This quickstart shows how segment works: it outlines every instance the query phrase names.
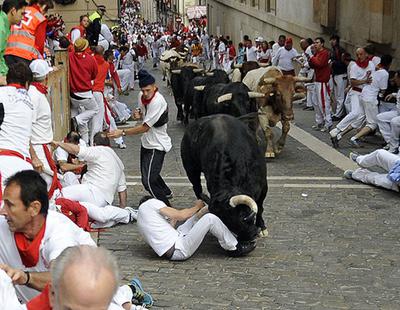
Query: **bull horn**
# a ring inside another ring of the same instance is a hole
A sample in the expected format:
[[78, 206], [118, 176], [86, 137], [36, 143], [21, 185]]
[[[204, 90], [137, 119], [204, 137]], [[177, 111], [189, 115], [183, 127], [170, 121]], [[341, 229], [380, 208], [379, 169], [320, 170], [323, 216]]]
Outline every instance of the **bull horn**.
[[250, 207], [251, 210], [255, 213], [259, 212], [258, 211], [258, 208], [256, 203], [250, 196], [246, 195], [237, 195], [230, 198], [230, 202], [229, 202], [231, 207], [235, 207], [239, 204], [244, 204]]
[[259, 63], [257, 64], [261, 67], [267, 67], [270, 65], [267, 63]]
[[193, 71], [195, 73], [199, 73], [204, 71], [204, 69], [202, 69], [194, 68]]
[[230, 101], [232, 98], [232, 93], [228, 93], [223, 95], [222, 95], [218, 97], [217, 102], [220, 103], [227, 101]]
[[214, 72], [208, 72], [207, 71], [206, 76], [214, 76]]
[[297, 76], [293, 78], [294, 82], [311, 82], [312, 80], [312, 79], [305, 77]]
[[181, 69], [174, 69], [176, 70], [171, 70], [171, 73], [176, 74], [180, 74], [181, 73]]
[[238, 68], [238, 69], [242, 68], [242, 64], [236, 64], [235, 63], [234, 68]]
[[200, 85], [198, 86], [194, 86], [194, 90], [201, 91], [203, 91], [205, 89], [205, 85]]
[[264, 80], [263, 80], [265, 84], [272, 84], [276, 82], [276, 78], [264, 78]]
[[262, 93], [258, 92], [248, 92], [249, 99], [250, 98], [263, 98], [266, 96]]
[[297, 100], [304, 99], [306, 97], [305, 93], [296, 93], [292, 96], [292, 100], [296, 101]]

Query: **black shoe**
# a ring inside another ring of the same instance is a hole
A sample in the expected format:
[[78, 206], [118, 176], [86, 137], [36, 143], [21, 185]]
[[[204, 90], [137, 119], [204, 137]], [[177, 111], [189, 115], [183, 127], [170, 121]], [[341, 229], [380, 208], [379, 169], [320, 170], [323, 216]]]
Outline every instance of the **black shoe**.
[[71, 119], [71, 130], [77, 132], [78, 132], [78, 123], [75, 117], [74, 117], [72, 118]]
[[331, 141], [333, 146], [335, 149], [339, 148], [339, 139], [338, 141], [337, 137], [331, 137]]
[[309, 107], [307, 106], [302, 109], [305, 111], [313, 111], [314, 109], [314, 107]]
[[339, 121], [343, 119], [343, 117], [333, 116], [332, 117], [332, 121]]
[[238, 257], [245, 256], [256, 248], [256, 241], [247, 241], [243, 242], [238, 242], [238, 243], [235, 250], [230, 251], [226, 251], [228, 256], [234, 257]]

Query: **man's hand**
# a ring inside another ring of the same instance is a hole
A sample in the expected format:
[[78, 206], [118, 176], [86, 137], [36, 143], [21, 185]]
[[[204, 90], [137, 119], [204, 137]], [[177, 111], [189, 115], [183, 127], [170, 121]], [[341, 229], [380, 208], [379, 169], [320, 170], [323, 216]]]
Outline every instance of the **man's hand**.
[[42, 162], [39, 158], [35, 157], [37, 158], [32, 158], [32, 165], [34, 169], [35, 170], [39, 173], [42, 173], [43, 171], [44, 166]]
[[59, 147], [59, 142], [55, 141], [53, 141], [50, 143], [53, 150], [54, 150]]
[[6, 76], [0, 76], [0, 86], [4, 86], [7, 85]]
[[140, 120], [142, 118], [142, 114], [140, 110], [141, 109], [134, 109], [133, 114], [133, 119], [136, 120]]
[[110, 138], [118, 138], [122, 136], [123, 136], [123, 130], [119, 129], [118, 129], [117, 130], [109, 132], [108, 134], [107, 132], [107, 137]]
[[28, 278], [26, 273], [23, 271], [18, 269], [14, 269], [7, 265], [1, 264], [0, 265], [0, 269], [4, 270], [11, 279], [13, 283], [14, 284], [23, 285], [27, 282]]

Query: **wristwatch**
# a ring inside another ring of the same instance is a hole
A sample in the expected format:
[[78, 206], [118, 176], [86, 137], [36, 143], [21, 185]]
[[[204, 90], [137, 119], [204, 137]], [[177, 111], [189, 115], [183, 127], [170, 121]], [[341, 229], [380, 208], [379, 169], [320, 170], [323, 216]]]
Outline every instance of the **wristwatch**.
[[126, 134], [125, 130], [122, 130], [122, 136], [126, 136]]

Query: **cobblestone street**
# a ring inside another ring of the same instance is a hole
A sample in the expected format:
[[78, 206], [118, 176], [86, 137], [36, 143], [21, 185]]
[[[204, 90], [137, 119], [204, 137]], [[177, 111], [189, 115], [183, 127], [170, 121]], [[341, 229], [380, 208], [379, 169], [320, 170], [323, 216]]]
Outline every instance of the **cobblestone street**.
[[[400, 309], [400, 221], [399, 194], [343, 179], [343, 167], [351, 167], [355, 164], [346, 157], [351, 148], [343, 141], [342, 154], [331, 148], [328, 133], [311, 132], [314, 113], [305, 111], [295, 103], [295, 121], [282, 154], [276, 159], [267, 161], [269, 190], [264, 205], [264, 215], [269, 233], [268, 237], [257, 240], [257, 248], [249, 256], [242, 258], [230, 258], [225, 255], [215, 239], [209, 236], [192, 258], [184, 262], [170, 262], [158, 258], [139, 235], [136, 223], [116, 227], [100, 232], [98, 243], [113, 251], [118, 258], [123, 283], [136, 276], [141, 279], [146, 290], [152, 294], [155, 300], [154, 309], [361, 309]], [[166, 157], [162, 174], [174, 192], [173, 206], [188, 207], [196, 199], [180, 160], [180, 141], [185, 130], [184, 126], [176, 121], [176, 107], [158, 69], [148, 69], [155, 76], [161, 92], [169, 103], [170, 118], [168, 131], [173, 141], [173, 147]], [[128, 185], [128, 205], [137, 207], [139, 199], [146, 193], [141, 185], [139, 164], [140, 136], [126, 138], [127, 150], [115, 149], [124, 161]], [[137, 101], [137, 91], [121, 98], [133, 108]], [[368, 144], [356, 152], [367, 153], [378, 146], [373, 139], [374, 144]], [[315, 137], [322, 145], [315, 148]]]

